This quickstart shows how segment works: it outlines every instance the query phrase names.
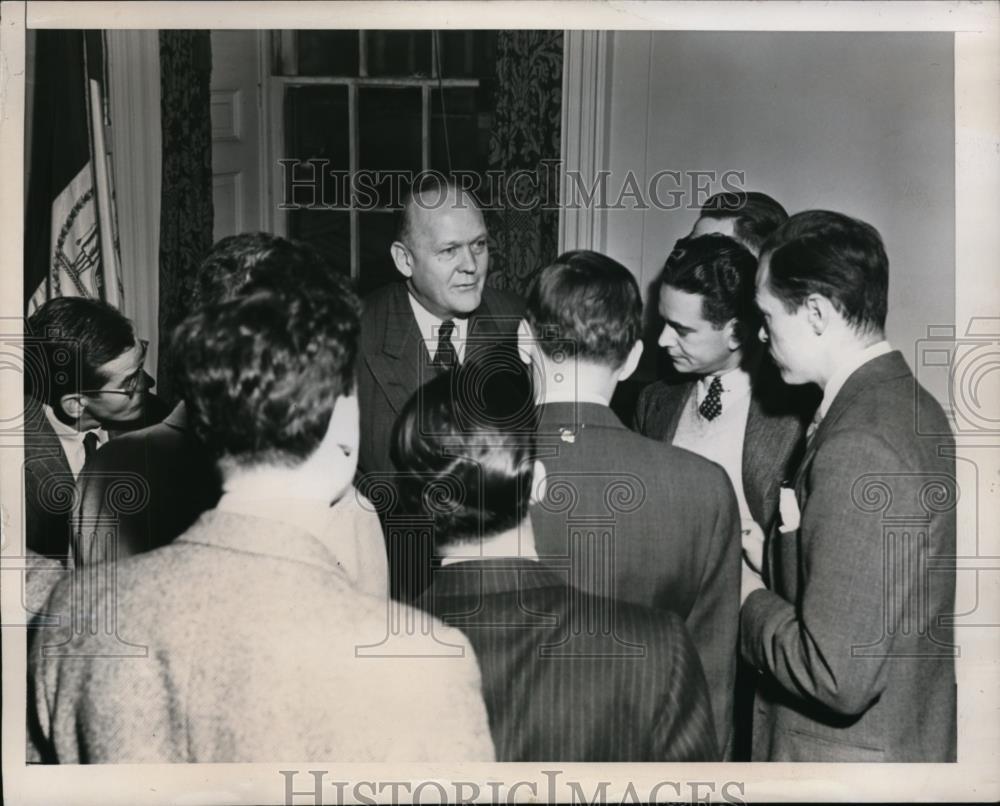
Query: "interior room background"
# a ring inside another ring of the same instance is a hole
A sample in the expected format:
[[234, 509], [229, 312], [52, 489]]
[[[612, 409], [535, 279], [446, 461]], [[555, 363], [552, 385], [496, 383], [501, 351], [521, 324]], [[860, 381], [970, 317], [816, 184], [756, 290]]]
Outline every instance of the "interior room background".
[[[563, 174], [577, 172], [586, 187], [608, 170], [607, 200], [615, 201], [628, 180], [643, 190], [660, 171], [682, 172], [681, 183], [659, 188], [683, 191], [679, 205], [624, 203], [624, 210], [591, 204], [567, 209], [490, 211], [491, 283], [523, 293], [533, 274], [565, 248], [595, 248], [623, 262], [635, 274], [646, 298], [671, 244], [689, 231], [705, 193], [721, 190], [720, 176], [737, 171], [744, 187], [774, 195], [790, 212], [818, 207], [842, 211], [869, 221], [882, 233], [891, 262], [888, 337], [913, 365], [928, 326], [953, 324], [955, 307], [954, 72], [951, 34], [524, 31], [118, 31], [103, 31], [108, 112], [106, 145], [114, 178], [123, 292], [121, 306], [150, 344], [150, 363], [165, 397], [172, 395], [162, 345], [173, 324], [187, 310], [193, 272], [215, 239], [239, 232], [259, 229], [311, 241], [365, 292], [395, 277], [388, 251], [394, 216], [380, 209], [282, 210], [282, 201], [304, 191], [286, 186], [288, 171], [278, 160], [327, 160], [332, 169], [534, 171], [545, 161], [561, 160]], [[29, 30], [26, 90], [26, 193], [30, 195], [36, 105], [33, 93], [42, 40]], [[948, 377], [926, 377], [927, 385], [948, 409]], [[650, 348], [637, 383], [654, 378], [656, 350]], [[691, 172], [714, 172], [715, 180], [697, 187]]]

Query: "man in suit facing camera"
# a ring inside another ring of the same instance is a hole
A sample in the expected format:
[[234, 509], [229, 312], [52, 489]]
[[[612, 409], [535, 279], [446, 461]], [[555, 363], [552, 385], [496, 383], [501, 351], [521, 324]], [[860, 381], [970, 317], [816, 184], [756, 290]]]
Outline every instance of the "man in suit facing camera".
[[[397, 416], [420, 386], [447, 369], [473, 362], [516, 362], [514, 339], [523, 304], [516, 295], [486, 287], [489, 256], [484, 218], [471, 195], [437, 174], [427, 174], [410, 189], [402, 205], [397, 236], [390, 250], [401, 278], [369, 295], [364, 301], [358, 375], [361, 433], [358, 488], [365, 494], [373, 483], [389, 481], [395, 469], [390, 457], [390, 436]], [[410, 600], [426, 586], [430, 547], [396, 535], [392, 529], [387, 529], [392, 596]], [[383, 519], [392, 513], [381, 511]]]
[[884, 340], [889, 265], [879, 233], [870, 225], [834, 212], [808, 211], [795, 215], [765, 243], [756, 282], [756, 299], [765, 320], [762, 333], [783, 379], [789, 384], [816, 384], [824, 395], [808, 435], [804, 456], [781, 508], [781, 522], [766, 549], [769, 585], [749, 592], [741, 609], [741, 654], [759, 672], [753, 747], [755, 761], [946, 762], [956, 759], [956, 702], [953, 633], [948, 617], [954, 612], [955, 497], [954, 445], [942, 409], [917, 382], [900, 354]]

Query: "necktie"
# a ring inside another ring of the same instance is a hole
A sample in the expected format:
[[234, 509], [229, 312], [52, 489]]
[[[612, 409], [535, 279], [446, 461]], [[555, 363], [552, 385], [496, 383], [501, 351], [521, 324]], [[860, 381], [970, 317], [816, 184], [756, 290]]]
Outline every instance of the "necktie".
[[89, 462], [98, 448], [98, 437], [96, 433], [92, 431], [85, 433], [83, 441], [85, 456], [85, 464]]
[[714, 376], [710, 385], [706, 396], [700, 405], [698, 410], [701, 416], [707, 420], [712, 421], [722, 413], [721, 394], [723, 390], [720, 376]]
[[814, 435], [822, 420], [819, 410], [817, 410], [811, 422], [806, 431], [806, 440], [807, 444], [812, 441]]
[[454, 320], [449, 319], [442, 322], [438, 334], [438, 341], [437, 350], [433, 359], [433, 364], [438, 367], [453, 368], [458, 364], [457, 354], [451, 339], [451, 335], [455, 328]]

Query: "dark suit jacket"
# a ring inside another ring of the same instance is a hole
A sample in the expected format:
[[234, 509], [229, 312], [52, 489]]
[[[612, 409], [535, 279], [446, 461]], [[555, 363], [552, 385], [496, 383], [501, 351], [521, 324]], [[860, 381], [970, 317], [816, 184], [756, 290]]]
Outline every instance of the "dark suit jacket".
[[[398, 516], [392, 509], [396, 500], [392, 476], [396, 472], [390, 456], [392, 429], [404, 406], [417, 389], [443, 371], [433, 365], [423, 342], [409, 300], [405, 283], [399, 282], [383, 287], [366, 298], [361, 327], [361, 344], [358, 365], [358, 389], [360, 413], [360, 450], [356, 486], [376, 507], [383, 524], [388, 553], [390, 592], [394, 598], [410, 602], [429, 582], [433, 554], [430, 535], [414, 527], [411, 518]], [[481, 372], [525, 370], [516, 353], [517, 324], [523, 312], [523, 302], [515, 295], [486, 287], [480, 308], [470, 317], [464, 362], [496, 362], [494, 370], [486, 366]]]
[[221, 494], [221, 481], [212, 457], [188, 427], [186, 409], [181, 402], [163, 422], [119, 437], [103, 446], [85, 466], [78, 480], [78, 502], [73, 514], [75, 536], [74, 553], [79, 563], [90, 564], [111, 558], [111, 548], [119, 559], [165, 545], [187, 529], [202, 512], [214, 507]]
[[[766, 535], [770, 530], [777, 512], [780, 484], [793, 473], [799, 457], [796, 449], [801, 447], [801, 440], [819, 402], [814, 387], [792, 387], [784, 384], [772, 362], [764, 357], [753, 373], [753, 385], [743, 449], [742, 474], [744, 491], [751, 513]], [[634, 425], [639, 432], [654, 439], [672, 442], [682, 412], [697, 382], [688, 380], [678, 383], [660, 381], [647, 386], [640, 395], [636, 409]]]
[[[441, 370], [432, 366], [411, 308], [405, 283], [399, 282], [381, 288], [365, 299], [362, 319], [358, 376], [358, 387], [361, 418], [360, 473], [391, 473], [394, 468], [390, 459], [391, 432], [396, 419], [417, 388], [433, 378]], [[517, 324], [523, 313], [523, 301], [515, 295], [487, 287], [484, 291], [480, 308], [470, 317], [465, 361], [475, 360], [485, 353], [499, 348], [516, 349]]]
[[773, 590], [756, 591], [747, 598], [741, 613], [741, 640], [743, 656], [761, 672], [754, 724], [754, 760], [932, 762], [956, 760], [956, 691], [950, 616], [954, 611], [955, 504], [957, 493], [952, 439], [920, 434], [913, 413], [920, 407], [923, 430], [948, 435], [948, 425], [939, 405], [916, 382], [900, 353], [893, 352], [864, 364], [844, 384], [810, 442], [794, 485], [802, 522], [798, 531], [776, 533], [767, 555]]
[[676, 613], [684, 620], [699, 653], [709, 689], [720, 747], [728, 754], [731, 736], [740, 586], [740, 521], [733, 488], [724, 471], [717, 465], [690, 452], [639, 435], [627, 429], [608, 407], [597, 404], [554, 403], [542, 405], [538, 437], [540, 455], [549, 473], [545, 499], [530, 509], [539, 557], [554, 567], [571, 568], [571, 583], [589, 592]]
[[58, 436], [47, 419], [42, 404], [27, 395], [24, 399], [24, 480], [26, 547], [33, 552], [65, 562], [69, 552], [71, 533], [71, 514], [74, 498], [75, 480]]
[[[498, 761], [570, 762], [710, 761], [719, 759], [705, 683], [698, 658], [683, 625], [676, 615], [594, 597], [572, 588], [542, 564], [514, 557], [462, 562], [436, 570], [432, 586], [417, 603], [466, 635], [478, 659], [483, 682], [483, 691]], [[579, 629], [598, 613], [608, 620], [589, 622], [592, 629]]]

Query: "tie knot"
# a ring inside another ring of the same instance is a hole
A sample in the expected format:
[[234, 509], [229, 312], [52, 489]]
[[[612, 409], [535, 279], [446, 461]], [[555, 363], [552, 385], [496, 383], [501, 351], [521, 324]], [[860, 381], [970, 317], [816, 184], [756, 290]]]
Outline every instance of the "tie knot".
[[438, 331], [438, 346], [432, 362], [435, 366], [441, 367], [452, 368], [456, 366], [458, 362], [458, 357], [454, 346], [451, 340], [451, 336], [455, 328], [454, 320], [448, 319], [443, 321]]
[[711, 382], [707, 393], [699, 408], [699, 412], [704, 419], [712, 421], [722, 413], [721, 396], [723, 389], [720, 377], [714, 376]]
[[439, 329], [438, 334], [439, 340], [445, 340], [450, 338], [455, 328], [454, 320], [448, 319], [443, 321]]
[[95, 432], [91, 431], [85, 434], [83, 440], [85, 459], [85, 463], [96, 452], [99, 441], [98, 435]]

